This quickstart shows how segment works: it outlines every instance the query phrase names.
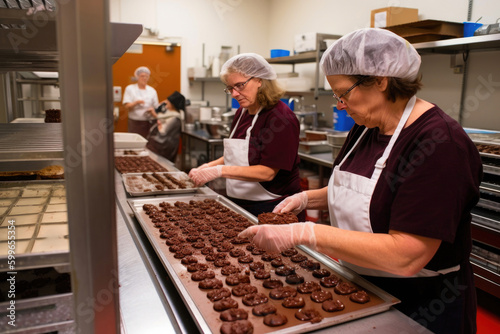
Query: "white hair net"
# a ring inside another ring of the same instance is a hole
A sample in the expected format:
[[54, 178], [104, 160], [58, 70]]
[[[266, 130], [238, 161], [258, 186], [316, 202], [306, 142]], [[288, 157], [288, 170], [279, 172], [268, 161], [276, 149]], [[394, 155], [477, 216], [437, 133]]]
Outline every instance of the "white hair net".
[[220, 76], [223, 77], [229, 73], [234, 72], [240, 73], [247, 76], [270, 80], [274, 80], [277, 78], [277, 74], [270, 64], [261, 56], [257, 54], [253, 53], [244, 53], [235, 56], [231, 58], [223, 64], [221, 69]]
[[363, 75], [393, 77], [413, 80], [417, 77], [421, 62], [420, 56], [415, 49], [408, 41], [392, 32], [385, 29], [373, 28], [364, 28], [350, 33], [337, 40], [325, 51], [320, 62], [320, 65], [326, 76], [333, 75]]
[[142, 67], [139, 67], [135, 70], [134, 75], [137, 79], [141, 73], [145, 73], [149, 75], [151, 74], [150, 70], [146, 67], [144, 66], [140, 66]]

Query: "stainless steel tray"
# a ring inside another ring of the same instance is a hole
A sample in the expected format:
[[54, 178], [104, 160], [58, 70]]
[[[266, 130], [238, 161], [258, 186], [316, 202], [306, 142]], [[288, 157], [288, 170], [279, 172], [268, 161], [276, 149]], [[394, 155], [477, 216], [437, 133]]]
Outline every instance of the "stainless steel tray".
[[299, 142], [299, 152], [308, 153], [306, 154], [318, 153], [329, 152], [331, 151], [331, 147], [329, 146], [328, 141], [301, 141], [303, 142]]
[[[199, 289], [196, 282], [191, 281], [190, 277], [184, 265], [180, 264], [180, 260], [174, 259], [163, 239], [159, 238], [159, 230], [153, 226], [143, 209], [143, 204], [152, 204], [158, 206], [162, 202], [174, 203], [178, 201], [187, 203], [191, 200], [213, 199], [237, 213], [241, 214], [253, 223], [257, 223], [257, 219], [246, 211], [237, 206], [222, 196], [214, 195], [196, 195], [190, 196], [138, 199], [129, 199], [128, 202], [147, 237], [151, 243], [163, 265], [170, 276], [183, 300], [200, 330], [205, 333], [219, 333], [221, 322], [219, 318], [219, 313], [212, 309], [212, 304], [206, 297], [206, 293]], [[315, 304], [310, 300], [306, 306], [314, 305], [316, 310], [321, 311], [324, 318], [320, 323], [301, 322], [293, 316], [288, 316], [288, 323], [280, 327], [267, 327], [262, 322], [262, 317], [256, 317], [251, 312], [251, 308], [243, 305], [237, 297], [240, 307], [249, 310], [249, 319], [254, 325], [254, 333], [301, 333], [331, 326], [388, 310], [393, 305], [399, 303], [397, 299], [363, 279], [355, 273], [327, 257], [304, 247], [298, 246], [299, 252], [321, 263], [322, 267], [330, 270], [336, 275], [357, 285], [368, 292], [372, 298], [370, 303], [357, 306], [350, 305], [351, 309], [346, 308], [343, 312], [327, 313], [321, 309], [321, 304]], [[297, 272], [304, 276], [306, 281], [313, 279], [311, 273], [299, 268]], [[258, 287], [260, 292], [270, 292], [263, 288], [261, 283], [256, 283], [254, 276], [250, 275], [252, 284]], [[269, 298], [269, 303], [273, 303], [281, 308], [281, 302]], [[221, 274], [217, 272], [216, 277], [221, 278]], [[236, 259], [230, 258], [232, 262], [237, 263]], [[277, 277], [273, 272], [271, 277]], [[329, 291], [333, 288], [323, 288]], [[340, 298], [344, 296], [334, 296]]]
[[[179, 180], [186, 181], [190, 184], [185, 188], [181, 188], [169, 189], [165, 188], [161, 190], [157, 190], [154, 184], [141, 177], [145, 174], [149, 175], [153, 175], [153, 173], [132, 173], [122, 174], [123, 183], [127, 192], [132, 196], [150, 196], [155, 195], [174, 194], [189, 193], [196, 192], [199, 187], [196, 187], [185, 172], [159, 172], [155, 174], [163, 175], [167, 174], [172, 176]], [[134, 183], [138, 185], [134, 187]]]
[[[68, 223], [67, 216], [65, 185], [64, 180], [44, 180], [34, 181], [10, 181], [0, 182], [0, 271], [8, 270], [8, 237], [9, 225], [15, 226], [16, 235], [10, 234], [10, 241], [15, 240], [15, 267], [17, 271], [35, 266], [67, 266], [69, 262], [69, 242], [67, 232]], [[11, 225], [9, 221], [13, 221]]]

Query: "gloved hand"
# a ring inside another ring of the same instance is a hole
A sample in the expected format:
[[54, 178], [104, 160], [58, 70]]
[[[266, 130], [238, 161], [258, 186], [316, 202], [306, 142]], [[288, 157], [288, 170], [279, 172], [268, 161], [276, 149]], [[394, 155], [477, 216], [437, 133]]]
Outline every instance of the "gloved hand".
[[206, 183], [222, 176], [222, 169], [223, 165], [218, 165], [214, 167], [203, 167], [203, 165], [201, 166], [204, 168], [196, 168], [191, 170], [189, 174], [189, 176], [197, 186], [200, 186], [205, 184]]
[[307, 207], [308, 201], [308, 197], [306, 192], [300, 192], [288, 197], [283, 200], [274, 208], [273, 213], [280, 213], [291, 212], [297, 215]]
[[310, 222], [306, 222], [304, 223], [297, 223], [282, 225], [258, 225], [252, 226], [243, 231], [238, 235], [241, 237], [253, 237], [253, 243], [258, 247], [271, 252], [277, 252], [299, 245], [304, 245], [314, 249], [316, 246], [316, 236], [314, 230], [315, 223]]

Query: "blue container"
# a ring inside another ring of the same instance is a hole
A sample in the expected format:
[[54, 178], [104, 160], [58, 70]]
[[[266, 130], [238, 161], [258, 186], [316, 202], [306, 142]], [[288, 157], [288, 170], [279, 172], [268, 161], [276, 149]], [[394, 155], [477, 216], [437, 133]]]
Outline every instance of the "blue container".
[[289, 50], [279, 49], [271, 49], [270, 53], [271, 57], [271, 58], [282, 57], [288, 56], [290, 55], [290, 51]]
[[234, 109], [238, 109], [239, 107], [240, 106], [238, 101], [234, 98], [232, 98], [232, 103], [231, 108]]
[[483, 25], [482, 23], [470, 22], [463, 22], [464, 26], [464, 37], [471, 37], [473, 36], [475, 31]]
[[353, 127], [354, 123], [355, 123], [353, 119], [346, 111], [347, 110], [339, 110], [335, 107], [333, 108], [334, 118], [334, 130], [339, 131], [348, 131]]

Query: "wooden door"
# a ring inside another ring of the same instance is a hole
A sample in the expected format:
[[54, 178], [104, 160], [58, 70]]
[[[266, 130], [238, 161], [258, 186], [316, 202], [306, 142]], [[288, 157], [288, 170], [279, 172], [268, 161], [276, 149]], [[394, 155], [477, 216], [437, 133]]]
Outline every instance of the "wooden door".
[[[146, 66], [151, 70], [151, 75], [148, 84], [157, 90], [159, 102], [165, 99], [176, 90], [180, 91], [181, 82], [180, 72], [181, 46], [176, 46], [166, 47], [165, 45], [143, 44], [134, 44], [131, 49], [122, 56], [113, 66], [113, 87], [117, 86], [121, 87], [121, 100], [127, 84], [135, 83], [134, 70], [140, 66]], [[119, 108], [119, 117], [115, 121], [114, 128], [115, 132], [128, 132], [128, 115], [121, 102], [114, 102], [114, 106]]]

